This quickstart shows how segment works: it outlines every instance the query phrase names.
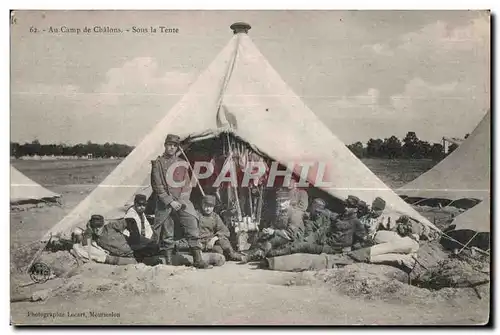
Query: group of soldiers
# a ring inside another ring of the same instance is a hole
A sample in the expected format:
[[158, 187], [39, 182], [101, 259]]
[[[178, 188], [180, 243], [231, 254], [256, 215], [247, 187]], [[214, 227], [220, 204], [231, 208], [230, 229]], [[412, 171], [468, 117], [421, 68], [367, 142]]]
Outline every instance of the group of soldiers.
[[[154, 222], [149, 222], [144, 212], [147, 204], [146, 196], [139, 194], [135, 196], [134, 205], [127, 212], [124, 219], [104, 224], [104, 218], [100, 215], [92, 215], [87, 228], [84, 241], [94, 241], [109, 253], [109, 262], [113, 264], [113, 257], [131, 257], [140, 262], [155, 256], [162, 264], [173, 264], [173, 256], [177, 250], [187, 249], [193, 257], [193, 267], [205, 269], [211, 267], [202, 257], [202, 251], [224, 254], [227, 259], [246, 263], [264, 258], [295, 253], [341, 253], [368, 246], [375, 231], [384, 227], [382, 213], [385, 208], [385, 201], [377, 197], [370, 206], [354, 196], [349, 196], [343, 203], [342, 209], [334, 213], [327, 209], [325, 201], [320, 198], [314, 199], [309, 207], [307, 192], [297, 188], [293, 182], [289, 188], [281, 189], [277, 192], [277, 209], [275, 218], [268, 227], [262, 229], [253, 245], [245, 254], [235, 251], [230, 241], [230, 231], [218, 214], [214, 212], [216, 197], [212, 195], [204, 195], [197, 211], [190, 200], [191, 186], [188, 169], [181, 167], [176, 168], [173, 176], [168, 176], [178, 183], [184, 181], [183, 186], [175, 187], [167, 183], [167, 171], [171, 165], [181, 160], [176, 154], [179, 149], [180, 136], [169, 134], [164, 141], [165, 152], [152, 162], [151, 183], [156, 200]], [[183, 235], [180, 240], [173, 239], [176, 224], [180, 227]]]

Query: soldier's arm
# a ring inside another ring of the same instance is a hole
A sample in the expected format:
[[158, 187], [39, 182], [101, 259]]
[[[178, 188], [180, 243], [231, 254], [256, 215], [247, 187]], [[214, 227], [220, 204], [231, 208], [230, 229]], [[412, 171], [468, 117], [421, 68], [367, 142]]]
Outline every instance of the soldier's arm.
[[169, 205], [174, 199], [173, 198], [168, 191], [167, 187], [163, 183], [161, 175], [163, 172], [157, 160], [153, 161], [152, 162], [151, 179], [151, 183], [153, 191], [155, 192], [158, 197], [165, 205]]
[[90, 245], [92, 240], [93, 234], [92, 230], [87, 224], [87, 226], [83, 234], [83, 238], [82, 245], [85, 246]]
[[223, 222], [219, 215], [215, 214], [216, 222], [216, 228], [215, 235], [219, 237], [224, 237], [228, 238], [230, 237], [230, 233], [228, 228], [227, 227]]
[[183, 169], [184, 177], [184, 184], [181, 190], [181, 193], [180, 198], [184, 200], [189, 200], [191, 193], [192, 189], [191, 182], [189, 175], [189, 171], [187, 168], [183, 167], [177, 167]]
[[294, 210], [289, 214], [288, 223], [286, 228], [281, 230], [275, 230], [275, 234], [276, 234], [291, 240], [295, 239], [299, 231], [303, 226], [303, 221], [302, 214], [300, 211]]
[[298, 192], [299, 197], [297, 205], [297, 208], [304, 212], [307, 210], [308, 206], [308, 195], [306, 191], [300, 190], [299, 189], [299, 194]]
[[127, 230], [127, 221], [125, 220], [114, 220], [110, 222], [107, 225], [114, 230], [119, 232], [123, 232], [126, 228]]

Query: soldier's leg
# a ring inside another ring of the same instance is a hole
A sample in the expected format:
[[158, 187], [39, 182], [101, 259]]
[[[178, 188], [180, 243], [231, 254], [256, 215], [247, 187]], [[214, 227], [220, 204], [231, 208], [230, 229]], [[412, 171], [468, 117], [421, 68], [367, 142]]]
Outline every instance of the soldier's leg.
[[158, 245], [159, 253], [165, 256], [165, 264], [172, 264], [172, 256], [174, 245], [174, 221], [171, 215], [171, 211], [162, 203], [158, 201], [155, 213], [155, 218], [153, 228], [155, 235], [158, 239]]
[[216, 243], [214, 247], [214, 250], [217, 246], [218, 247], [222, 250], [224, 255], [225, 255], [231, 260], [237, 261], [241, 261], [242, 259], [242, 255], [234, 251], [229, 240], [225, 237], [221, 237]]
[[273, 249], [278, 248], [285, 245], [290, 242], [288, 240], [279, 236], [274, 236], [266, 240], [262, 241], [244, 257], [242, 259], [243, 262], [257, 261], [266, 257], [269, 252]]
[[224, 253], [224, 251], [222, 247], [221, 246], [216, 244], [212, 249], [211, 252], [223, 255]]
[[193, 258], [193, 265], [198, 268], [207, 268], [210, 266], [202, 259], [201, 250], [202, 246], [200, 242], [199, 237], [198, 218], [190, 214], [182, 210], [177, 213], [177, 217], [184, 233], [184, 237], [187, 241], [191, 251]]
[[186, 239], [184, 238], [175, 241], [175, 250], [176, 252], [189, 251], [189, 245]]
[[263, 249], [266, 255], [270, 250], [278, 248], [290, 243], [290, 241], [282, 237], [278, 236], [274, 236], [265, 243], [264, 244]]

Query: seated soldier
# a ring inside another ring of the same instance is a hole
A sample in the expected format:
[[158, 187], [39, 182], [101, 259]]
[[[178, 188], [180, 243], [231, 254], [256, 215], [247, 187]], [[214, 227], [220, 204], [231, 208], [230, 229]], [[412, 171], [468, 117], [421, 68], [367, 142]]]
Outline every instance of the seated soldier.
[[[242, 259], [242, 255], [234, 251], [229, 240], [230, 236], [229, 230], [218, 214], [214, 212], [216, 201], [215, 195], [207, 195], [202, 198], [199, 214], [198, 212], [199, 222], [200, 242], [202, 246], [202, 251], [207, 252], [212, 252], [224, 255], [228, 260], [241, 261]], [[185, 239], [182, 239], [176, 242], [176, 249], [180, 250], [189, 248]]]
[[385, 209], [386, 203], [381, 197], [376, 197], [372, 203], [371, 208], [364, 216], [360, 217], [360, 221], [367, 231], [368, 235], [372, 238], [378, 230], [389, 230], [390, 221], [385, 222], [385, 217], [381, 215]]
[[128, 209], [124, 217], [128, 227], [122, 232], [127, 238], [128, 243], [134, 251], [138, 251], [144, 253], [146, 248], [150, 250], [149, 254], [157, 252], [156, 248], [157, 242], [150, 224], [145, 214], [145, 210], [147, 205], [147, 199], [145, 195], [141, 194], [137, 194], [134, 199], [134, 205]]
[[357, 217], [360, 218], [368, 214], [369, 210], [368, 206], [365, 201], [364, 201], [353, 195], [349, 195], [346, 200], [346, 204], [348, 208], [350, 208], [355, 209], [357, 213]]
[[315, 198], [311, 204], [310, 212], [305, 214], [304, 225], [305, 227], [304, 238], [306, 241], [309, 236], [311, 236], [324, 227], [329, 225], [331, 220], [335, 218], [339, 215], [330, 211], [326, 207], [326, 203], [323, 199], [319, 198]]
[[134, 257], [134, 252], [128, 243], [126, 236], [122, 232], [127, 229], [127, 225], [125, 221], [119, 220], [112, 221], [106, 224], [102, 215], [92, 215], [87, 225], [84, 235], [83, 244], [84, 246], [88, 245], [94, 240], [97, 244], [97, 245], [109, 252], [110, 255], [122, 257]]
[[104, 219], [102, 215], [92, 215], [88, 223], [84, 233], [83, 246], [92, 245], [92, 241], [95, 241], [97, 245], [108, 252], [112, 256], [131, 258], [136, 258], [141, 261], [144, 257], [157, 254], [157, 245], [152, 240], [151, 243], [140, 245], [135, 245], [134, 248], [129, 244], [128, 238], [124, 233], [124, 231], [129, 229], [126, 220], [114, 220], [105, 224]]
[[340, 215], [335, 214], [324, 208], [324, 201], [321, 199], [315, 199], [312, 204], [316, 203], [319, 208], [317, 210], [318, 214], [314, 216], [313, 225], [319, 228], [314, 232], [301, 241], [297, 241], [280, 249], [271, 251], [268, 256], [272, 257], [296, 253], [304, 253], [319, 254], [324, 253], [331, 254], [342, 253], [350, 250], [356, 240], [365, 240], [365, 231], [356, 216], [356, 212], [344, 207]]
[[291, 207], [304, 213], [307, 210], [308, 206], [308, 196], [307, 191], [297, 188], [297, 181], [292, 177], [290, 181], [289, 187], [289, 191], [290, 205]]
[[357, 212], [358, 218], [360, 218], [368, 214], [369, 210], [370, 210], [368, 205], [365, 201], [361, 200], [358, 203], [357, 208]]
[[291, 207], [288, 191], [284, 190], [277, 191], [277, 215], [270, 228], [264, 228], [259, 238], [254, 246], [252, 247], [247, 255], [243, 257], [243, 262], [255, 261], [264, 258], [271, 250], [302, 239], [304, 231], [303, 212], [302, 212]]

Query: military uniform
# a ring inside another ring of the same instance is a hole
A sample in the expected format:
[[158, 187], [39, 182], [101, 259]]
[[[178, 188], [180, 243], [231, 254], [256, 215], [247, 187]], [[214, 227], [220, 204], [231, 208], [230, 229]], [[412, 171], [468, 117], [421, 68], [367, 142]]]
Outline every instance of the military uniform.
[[290, 200], [290, 204], [293, 208], [303, 212], [307, 212], [306, 211], [308, 207], [308, 195], [306, 191], [301, 189], [300, 189], [295, 188], [290, 190], [289, 196]]
[[[213, 252], [226, 255], [229, 259], [236, 260], [241, 260], [241, 255], [240, 255], [234, 251], [229, 240], [230, 236], [230, 231], [217, 213], [213, 212], [209, 214], [205, 214], [202, 212], [198, 212], [199, 224], [199, 233], [200, 243], [203, 251], [209, 252]], [[215, 197], [211, 195], [205, 195], [202, 200], [203, 204], [207, 204], [214, 207], [216, 202]], [[185, 238], [180, 240], [176, 241], [176, 248], [180, 250], [188, 248], [188, 244]], [[215, 236], [217, 239], [213, 246], [208, 245]]]
[[246, 261], [256, 260], [265, 256], [268, 255], [271, 250], [278, 248], [282, 248], [297, 241], [301, 241], [304, 235], [303, 213], [300, 211], [290, 207], [285, 211], [281, 212], [271, 226], [274, 232], [271, 236], [264, 234], [261, 235], [255, 246], [252, 247], [250, 252], [246, 258]]
[[[191, 248], [201, 248], [199, 241], [199, 235], [197, 214], [190, 200], [191, 188], [189, 175], [186, 167], [177, 167], [173, 172], [173, 180], [177, 182], [185, 181], [184, 187], [171, 187], [165, 184], [164, 179], [171, 165], [182, 160], [175, 156], [168, 157], [164, 156], [160, 156], [152, 163], [151, 182], [153, 190], [157, 195], [155, 218], [153, 228], [160, 240], [160, 249], [165, 250], [173, 249], [174, 245], [174, 225], [176, 221], [181, 227], [188, 243]], [[178, 211], [174, 211], [169, 204], [174, 200], [182, 204], [184, 208]]]
[[313, 221], [318, 228], [307, 236], [302, 240], [270, 252], [268, 256], [273, 257], [296, 253], [304, 253], [319, 254], [323, 253], [332, 254], [341, 253], [349, 250], [358, 239], [364, 239], [364, 228], [356, 217], [356, 213], [352, 211], [346, 211], [341, 217], [329, 211], [323, 211], [319, 212]]
[[[174, 239], [175, 223], [179, 224], [182, 229], [183, 234], [194, 257], [194, 265], [197, 267], [206, 268], [207, 264], [203, 262], [201, 255], [201, 245], [199, 240], [198, 217], [190, 198], [192, 186], [191, 186], [188, 168], [184, 165], [177, 165], [171, 168], [172, 165], [183, 161], [175, 155], [170, 156], [165, 154], [152, 161], [151, 180], [152, 188], [157, 197], [154, 223], [153, 228], [159, 239], [159, 246], [160, 252], [166, 256], [166, 263], [170, 264], [172, 260], [172, 252], [175, 246]], [[171, 143], [178, 146], [180, 143], [180, 138], [176, 135], [168, 134], [164, 144]], [[182, 204], [182, 208], [176, 211], [170, 206], [173, 200]], [[174, 184], [182, 184], [181, 187]]]

